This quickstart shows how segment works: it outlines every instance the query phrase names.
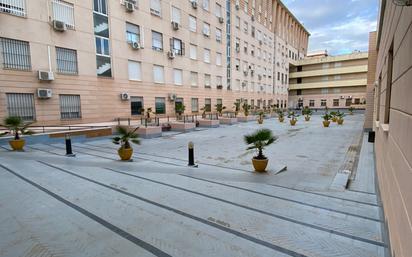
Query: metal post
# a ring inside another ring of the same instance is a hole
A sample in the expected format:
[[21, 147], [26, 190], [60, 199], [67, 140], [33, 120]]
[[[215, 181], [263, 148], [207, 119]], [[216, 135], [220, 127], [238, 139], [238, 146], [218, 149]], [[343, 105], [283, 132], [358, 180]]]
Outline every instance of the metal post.
[[65, 134], [65, 138], [66, 150], [66, 156], [71, 157], [75, 157], [75, 153], [74, 155], [72, 151], [71, 139], [69, 134]]
[[197, 167], [199, 166], [195, 164], [194, 159], [194, 143], [190, 141], [188, 144], [188, 166], [193, 167]]
[[128, 118], [128, 126], [130, 126], [130, 118]]

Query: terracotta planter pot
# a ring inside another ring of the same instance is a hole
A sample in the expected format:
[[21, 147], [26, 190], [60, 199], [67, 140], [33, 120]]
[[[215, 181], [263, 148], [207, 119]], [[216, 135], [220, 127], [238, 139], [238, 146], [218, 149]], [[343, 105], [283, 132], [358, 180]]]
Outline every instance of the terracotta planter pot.
[[337, 122], [338, 125], [343, 125], [344, 120], [342, 119], [338, 119]]
[[265, 172], [266, 168], [268, 164], [268, 159], [257, 159], [253, 158], [252, 161], [252, 163], [254, 167], [255, 171], [260, 172]]
[[11, 140], [10, 139], [9, 144], [13, 150], [14, 151], [22, 151], [25, 144], [25, 140], [23, 139], [20, 139], [16, 140]]
[[305, 116], [305, 121], [310, 121], [311, 116], [310, 118], [310, 116]]
[[324, 128], [325, 127], [329, 127], [330, 123], [330, 121], [328, 121], [324, 120], [323, 123]]
[[284, 122], [284, 118], [278, 118], [279, 120], [279, 122]]
[[290, 125], [293, 126], [295, 126], [297, 121], [298, 120], [292, 120], [291, 118], [290, 123]]
[[133, 154], [133, 148], [122, 148], [122, 147], [118, 149], [118, 154], [122, 161], [125, 161], [130, 160]]

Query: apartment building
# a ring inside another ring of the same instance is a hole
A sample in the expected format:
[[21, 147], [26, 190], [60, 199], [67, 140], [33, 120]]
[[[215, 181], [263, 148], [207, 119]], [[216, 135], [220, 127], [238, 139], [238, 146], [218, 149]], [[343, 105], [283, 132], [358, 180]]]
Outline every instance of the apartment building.
[[310, 53], [306, 59], [294, 61], [290, 66], [289, 107], [294, 108], [308, 106], [311, 108], [347, 108], [352, 107], [365, 109], [366, 99], [367, 71], [368, 71], [368, 52], [356, 52], [346, 55], [332, 56], [328, 56], [326, 52], [322, 53], [315, 52], [312, 56]]
[[[92, 1], [56, 0], [0, 0], [0, 23], [2, 27], [0, 37], [0, 119], [10, 115], [15, 115], [44, 124], [59, 124], [109, 121], [116, 118], [139, 117], [143, 108], [151, 108], [159, 115], [173, 115], [176, 103], [184, 103], [187, 114], [198, 113], [203, 106], [212, 111], [215, 105], [221, 103], [230, 109], [237, 99], [248, 100], [249, 104], [262, 106], [286, 101], [287, 94], [276, 91], [274, 76], [276, 71], [274, 50], [276, 46], [276, 27], [286, 27], [276, 23], [276, 6], [281, 6], [284, 13], [286, 9], [279, 1], [271, 0], [184, 0], [180, 1], [166, 0], [96, 0]], [[306, 49], [308, 32], [297, 41]], [[295, 19], [296, 28], [306, 31]]]
[[374, 117], [373, 128], [375, 132], [375, 151], [376, 167], [382, 201], [385, 215], [384, 219], [388, 227], [392, 256], [412, 256], [412, 186], [412, 106], [411, 102], [412, 90], [412, 1], [402, 0], [397, 1], [381, 0], [376, 42], [369, 44], [377, 46], [377, 59], [374, 88]]

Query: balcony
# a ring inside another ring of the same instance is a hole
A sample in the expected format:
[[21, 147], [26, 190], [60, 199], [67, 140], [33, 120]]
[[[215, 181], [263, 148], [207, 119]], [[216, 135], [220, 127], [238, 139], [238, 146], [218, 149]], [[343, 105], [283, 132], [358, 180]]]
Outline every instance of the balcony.
[[290, 77], [291, 79], [295, 78], [314, 77], [318, 76], [337, 75], [347, 74], [360, 73], [365, 73], [369, 70], [367, 65], [361, 65], [359, 66], [344, 67], [325, 69], [313, 70], [309, 71], [295, 72], [290, 73]]
[[343, 87], [347, 87], [366, 86], [367, 84], [367, 79], [359, 79], [357, 80], [345, 80], [329, 81], [325, 81], [312, 83], [292, 84], [289, 85], [290, 90], [305, 89], [327, 88]]

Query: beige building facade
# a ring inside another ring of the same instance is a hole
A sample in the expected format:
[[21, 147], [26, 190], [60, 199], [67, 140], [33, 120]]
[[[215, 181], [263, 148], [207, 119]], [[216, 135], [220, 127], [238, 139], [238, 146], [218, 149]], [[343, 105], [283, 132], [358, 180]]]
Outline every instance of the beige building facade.
[[186, 114], [198, 114], [202, 107], [214, 112], [214, 106], [221, 103], [230, 110], [237, 99], [243, 99], [256, 106], [284, 103], [286, 107], [287, 89], [281, 89], [274, 77], [277, 71], [275, 51], [278, 38], [288, 37], [289, 42], [293, 42], [299, 57], [303, 57], [306, 53], [309, 34], [304, 28], [279, 1], [271, 0], [184, 0], [180, 1], [166, 0], [96, 0], [92, 1], [56, 0], [0, 0], [0, 120], [9, 115], [17, 115], [40, 124], [62, 124], [110, 121], [117, 118], [140, 117], [142, 108], [152, 108], [159, 116], [174, 115], [176, 102], [186, 105]]
[[375, 83], [374, 119], [376, 166], [380, 190], [385, 216], [385, 222], [388, 226], [392, 256], [397, 256], [401, 257], [412, 256], [412, 143], [412, 57], [412, 4], [409, 0], [410, 7], [405, 5], [406, 1], [400, 1], [396, 3], [404, 5], [395, 5], [393, 1], [381, 0], [376, 45], [378, 50]]
[[311, 108], [347, 108], [351, 107], [358, 108], [364, 108], [366, 101], [366, 93], [368, 62], [368, 52], [356, 52], [347, 55], [329, 56], [324, 52], [323, 54], [317, 53], [302, 60], [298, 60], [293, 62], [290, 67], [289, 107], [294, 108], [307, 106]]

